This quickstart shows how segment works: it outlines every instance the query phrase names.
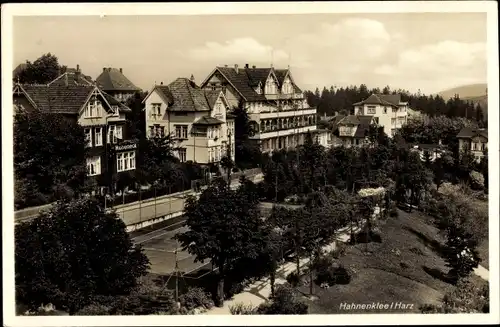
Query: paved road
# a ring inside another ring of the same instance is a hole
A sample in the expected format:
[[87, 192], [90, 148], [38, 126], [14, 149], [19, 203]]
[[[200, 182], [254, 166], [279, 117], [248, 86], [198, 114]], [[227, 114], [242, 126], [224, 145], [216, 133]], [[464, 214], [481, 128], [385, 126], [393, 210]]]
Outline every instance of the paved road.
[[[119, 206], [115, 207], [117, 213], [127, 226], [135, 224], [155, 218], [183, 211], [186, 199], [188, 195], [197, 194], [192, 191], [188, 192], [185, 192], [162, 197], [156, 201], [147, 200], [147, 202], [141, 204], [135, 203], [132, 205]], [[235, 189], [240, 185], [239, 180], [236, 180], [231, 183], [231, 188]], [[260, 182], [263, 178], [262, 174], [253, 177], [253, 182]]]

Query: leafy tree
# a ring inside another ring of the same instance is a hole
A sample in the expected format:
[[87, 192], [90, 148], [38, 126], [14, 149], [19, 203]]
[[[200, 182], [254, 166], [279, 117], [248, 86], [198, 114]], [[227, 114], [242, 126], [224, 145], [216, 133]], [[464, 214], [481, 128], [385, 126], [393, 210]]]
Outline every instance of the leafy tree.
[[479, 259], [476, 248], [487, 234], [488, 219], [488, 215], [475, 206], [465, 194], [448, 194], [445, 196], [441, 196], [438, 201], [437, 208], [440, 226], [446, 235], [446, 250], [444, 254], [450, 270], [449, 275], [451, 279], [457, 281], [468, 276], [479, 263]]
[[[60, 198], [76, 196], [85, 191], [83, 187], [87, 175], [86, 161], [87, 151], [84, 130], [76, 121], [66, 121], [56, 114], [36, 112], [17, 114], [14, 119], [14, 166], [17, 183], [15, 187], [21, 187], [24, 191], [15, 191], [19, 196], [24, 192], [29, 192], [15, 201], [19, 207], [32, 205], [31, 198], [39, 198], [39, 194], [46, 196], [48, 201]], [[72, 192], [56, 192], [65, 186]], [[29, 180], [29, 185], [24, 186], [22, 184]]]
[[26, 62], [26, 67], [22, 70], [18, 72], [14, 78], [14, 82], [19, 82], [23, 84], [47, 84], [55, 79], [64, 71], [65, 67], [59, 65], [58, 58], [50, 53], [47, 53], [36, 59], [33, 63], [29, 61]]
[[[174, 181], [178, 178], [180, 173], [178, 170], [176, 164], [180, 162], [175, 155], [175, 152], [177, 148], [175, 142], [170, 135], [167, 135], [162, 137], [158, 136], [147, 139], [142, 137], [139, 144], [140, 162], [140, 169], [145, 182], [151, 183], [158, 182], [167, 186], [172, 186]], [[175, 179], [171, 180], [173, 176]]]
[[304, 145], [299, 148], [299, 170], [305, 184], [303, 188], [306, 192], [311, 191], [316, 191], [321, 184], [326, 184], [326, 172], [323, 168], [323, 164], [325, 157], [325, 151], [323, 146], [313, 140], [313, 137], [311, 133], [307, 133], [305, 139]]
[[484, 179], [484, 185], [485, 191], [487, 194], [488, 190], [488, 185], [489, 187], [488, 180], [489, 175], [488, 168], [488, 155], [486, 152], [486, 155], [481, 158], [481, 161], [479, 166], [480, 170], [480, 171], [483, 175]]
[[264, 245], [264, 241], [262, 225], [257, 204], [243, 188], [234, 191], [227, 187], [225, 180], [217, 179], [200, 196], [198, 200], [193, 197], [188, 198], [185, 208], [186, 224], [189, 230], [176, 236], [184, 248], [196, 257], [197, 261], [211, 260], [219, 272], [219, 279], [216, 297], [216, 304], [221, 306], [224, 299], [224, 280], [227, 266], [231, 266], [235, 262], [244, 258], [255, 258]]
[[481, 287], [478, 286], [468, 279], [459, 281], [456, 288], [444, 296], [441, 304], [437, 305], [425, 305], [420, 307], [421, 313], [489, 313], [489, 288], [487, 284]]
[[15, 234], [16, 298], [21, 302], [35, 308], [44, 303], [53, 303], [56, 307], [69, 310], [71, 315], [91, 302], [95, 296], [101, 296], [126, 294], [136, 286], [137, 278], [145, 274], [149, 266], [149, 261], [140, 248], [133, 246], [124, 224], [115, 213], [106, 213], [94, 199], [84, 198], [67, 203], [57, 202], [48, 212], [42, 212], [38, 218], [33, 221], [16, 225]]
[[129, 98], [126, 103], [126, 106], [130, 108], [131, 112], [127, 114], [127, 122], [129, 126], [128, 130], [132, 137], [138, 139], [142, 137], [146, 137], [147, 133], [146, 127], [144, 105], [143, 101], [147, 94], [146, 92], [136, 92], [133, 97]]
[[234, 109], [232, 114], [235, 116], [235, 161], [237, 166], [243, 169], [258, 167], [259, 163], [260, 163], [261, 153], [259, 145], [250, 139], [256, 132], [250, 123], [250, 119], [247, 111], [244, 107], [243, 102], [240, 102], [238, 106]]

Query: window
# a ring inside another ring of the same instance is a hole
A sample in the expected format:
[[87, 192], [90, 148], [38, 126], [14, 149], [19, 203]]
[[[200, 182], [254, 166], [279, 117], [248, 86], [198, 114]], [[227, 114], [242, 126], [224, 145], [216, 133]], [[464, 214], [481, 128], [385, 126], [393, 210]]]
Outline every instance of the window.
[[367, 106], [367, 112], [369, 115], [372, 114], [376, 114], [376, 106]]
[[165, 135], [165, 130], [164, 126], [161, 126], [157, 125], [156, 128], [156, 135], [160, 137], [164, 137]]
[[152, 112], [153, 116], [160, 116], [161, 114], [161, 104], [159, 103], [154, 103], [150, 106], [152, 106]]
[[95, 98], [94, 98], [89, 101], [89, 102], [86, 107], [84, 113], [84, 117], [87, 118], [94, 118], [101, 117], [101, 110], [102, 106], [100, 102], [100, 101]]
[[175, 125], [175, 134], [176, 138], [181, 139], [187, 139], [187, 132], [188, 126], [186, 125]]
[[85, 135], [85, 139], [87, 143], [86, 146], [88, 147], [92, 147], [92, 139], [91, 128], [85, 128], [84, 131]]
[[135, 153], [136, 152], [133, 151], [129, 152], [117, 153], [117, 172], [120, 172], [130, 170], [134, 170], [136, 165], [135, 158]]
[[87, 158], [87, 168], [88, 176], [93, 176], [102, 174], [101, 173], [101, 164], [100, 166], [101, 158], [98, 156], [94, 156], [96, 157]]
[[383, 109], [383, 113], [386, 114], [387, 114], [387, 107], [384, 107]]
[[186, 162], [187, 158], [187, 153], [186, 148], [179, 148], [178, 150], [179, 160], [182, 162]]
[[102, 127], [96, 127], [95, 130], [95, 146], [102, 146], [103, 144], [103, 138], [102, 131]]
[[114, 143], [112, 144], [118, 143], [118, 139], [122, 139], [122, 126], [120, 125], [110, 125], [108, 126], [107, 137], [107, 143]]
[[150, 137], [154, 137], [155, 135], [155, 128], [154, 126], [150, 126], [149, 129], [150, 134], [149, 132]]
[[391, 118], [391, 124], [394, 125], [396, 124], [396, 118]]

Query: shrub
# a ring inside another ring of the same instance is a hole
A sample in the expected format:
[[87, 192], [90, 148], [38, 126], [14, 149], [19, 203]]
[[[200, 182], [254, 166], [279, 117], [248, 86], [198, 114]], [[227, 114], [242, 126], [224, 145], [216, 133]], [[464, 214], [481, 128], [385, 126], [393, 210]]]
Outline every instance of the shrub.
[[210, 296], [201, 288], [190, 288], [187, 292], [179, 297], [179, 301], [183, 307], [184, 307], [188, 310], [192, 310], [196, 308], [201, 307], [207, 309], [209, 309], [214, 306], [214, 303]]
[[399, 213], [397, 209], [396, 208], [392, 208], [389, 213], [389, 216], [393, 218], [397, 218], [399, 215]]
[[316, 271], [316, 284], [321, 285], [325, 283], [331, 286], [337, 284], [348, 284], [351, 279], [350, 275], [347, 269], [342, 266], [335, 263], [330, 259], [325, 259], [320, 260], [313, 266]]
[[409, 268], [409, 264], [403, 261], [400, 262], [400, 267], [403, 269], [405, 269]]
[[235, 282], [230, 285], [229, 290], [225, 292], [225, 298], [228, 299], [232, 298], [235, 295], [240, 293], [244, 291], [245, 285], [243, 282]]
[[276, 289], [274, 296], [269, 299], [271, 300], [262, 304], [257, 308], [256, 313], [261, 314], [307, 314], [308, 310], [308, 306], [299, 299], [293, 289], [285, 285], [279, 285]]
[[333, 258], [338, 259], [343, 256], [344, 256], [347, 250], [347, 246], [342, 242], [338, 242], [334, 250], [330, 252], [330, 254]]
[[250, 305], [245, 305], [245, 304], [241, 302], [231, 306], [229, 308], [232, 315], [249, 315], [256, 314], [257, 308], [253, 307], [250, 303]]
[[83, 308], [76, 313], [76, 315], [83, 316], [105, 315], [109, 315], [110, 311], [110, 308], [104, 305], [100, 304], [92, 304]]
[[293, 287], [299, 286], [298, 285], [300, 281], [300, 277], [297, 274], [296, 272], [291, 272], [291, 273], [287, 275], [286, 279], [289, 284]]

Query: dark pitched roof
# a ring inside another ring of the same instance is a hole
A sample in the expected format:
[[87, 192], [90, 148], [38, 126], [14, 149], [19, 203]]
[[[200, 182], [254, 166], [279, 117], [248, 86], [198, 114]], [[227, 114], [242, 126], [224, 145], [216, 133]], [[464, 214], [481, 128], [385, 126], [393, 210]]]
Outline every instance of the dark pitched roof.
[[[96, 87], [92, 85], [64, 85], [54, 84], [50, 85], [46, 84], [42, 85], [31, 85], [27, 84], [20, 86], [25, 93], [34, 104], [38, 110], [51, 113], [68, 114], [78, 114]], [[113, 98], [109, 95], [101, 91], [102, 95], [110, 105], [117, 105], [121, 112], [128, 112], [130, 109]]]
[[67, 71], [59, 76], [48, 84], [51, 85], [59, 85], [63, 86], [68, 85], [93, 85], [92, 79], [89, 76], [79, 73], [78, 74], [76, 70], [73, 71], [68, 69]]
[[[271, 67], [269, 68], [247, 68], [245, 67], [239, 68], [237, 73], [234, 67], [215, 67], [236, 89], [243, 97], [247, 101], [265, 101], [267, 100], [264, 94], [260, 94], [255, 91], [255, 89], [260, 83], [264, 85], [269, 75], [272, 71], [277, 77], [279, 86], [281, 87], [288, 70], [278, 70]], [[293, 83], [295, 92], [301, 92], [300, 88]]]
[[140, 89], [131, 82], [123, 73], [121, 69], [111, 68], [104, 68], [103, 72], [96, 78], [96, 82], [99, 88], [105, 91], [139, 91]]
[[224, 122], [216, 118], [209, 116], [204, 116], [202, 117], [193, 123], [193, 125], [204, 125], [208, 126], [217, 125], [223, 124]]
[[488, 133], [487, 129], [476, 129], [468, 127], [466, 127], [461, 129], [457, 136], [457, 138], [471, 138], [477, 136], [482, 136], [486, 138], [488, 138]]
[[112, 96], [108, 94], [103, 91], [101, 91], [101, 92], [108, 103], [112, 106], [117, 106], [119, 110], [119, 112], [128, 113], [128, 112], [132, 112], [132, 109], [131, 109], [121, 102]]
[[66, 86], [58, 85], [48, 86], [50, 85], [23, 85], [22, 87], [31, 100], [34, 102], [38, 110], [53, 113], [78, 114], [95, 87], [93, 86], [71, 85]]
[[[385, 95], [383, 95], [371, 94], [368, 98], [360, 102], [354, 103], [353, 105], [373, 104], [394, 106], [398, 107], [399, 101], [395, 104], [386, 100]], [[392, 98], [386, 98], [392, 100], [390, 101], [394, 101], [396, 100], [395, 96], [394, 98], [390, 97]]]
[[215, 103], [222, 91], [203, 90], [192, 81], [186, 78], [178, 78], [167, 86], [161, 85], [156, 85], [154, 89], [158, 92], [165, 102], [169, 103], [168, 111], [188, 111], [193, 112], [208, 111], [212, 110]]
[[390, 95], [382, 94], [377, 95], [383, 100], [397, 106], [400, 104], [401, 100], [401, 95], [399, 94], [388, 94]]
[[241, 94], [245, 100], [250, 101], [267, 101], [266, 97], [262, 94], [258, 94], [254, 89], [255, 85], [253, 85], [254, 81], [250, 79], [247, 73], [244, 68], [239, 68], [237, 74], [234, 68], [226, 67], [216, 67], [219, 71], [234, 87]]
[[355, 125], [357, 126], [356, 131], [354, 135], [355, 138], [364, 138], [370, 126], [373, 122], [374, 121], [374, 117], [373, 116], [365, 115], [366, 116], [360, 115], [349, 115], [340, 119], [336, 125], [338, 126], [344, 124]]
[[207, 90], [206, 92], [205, 90], [205, 95], [210, 108], [213, 108], [220, 95], [221, 91], [219, 90]]

